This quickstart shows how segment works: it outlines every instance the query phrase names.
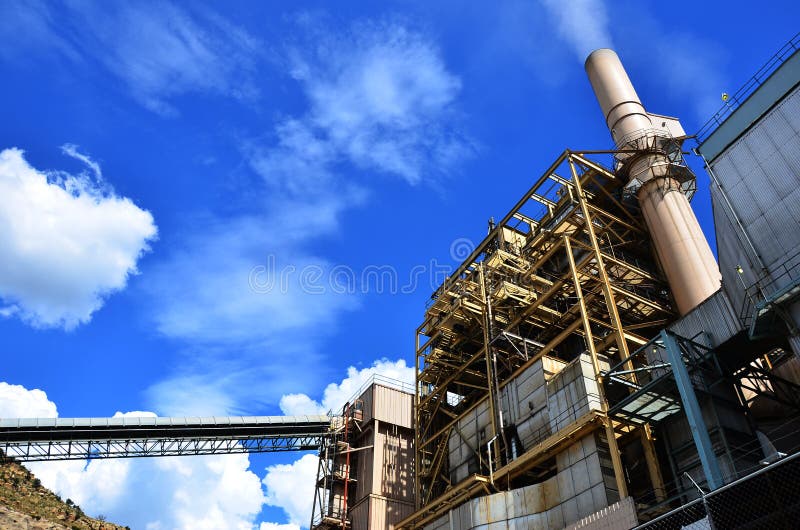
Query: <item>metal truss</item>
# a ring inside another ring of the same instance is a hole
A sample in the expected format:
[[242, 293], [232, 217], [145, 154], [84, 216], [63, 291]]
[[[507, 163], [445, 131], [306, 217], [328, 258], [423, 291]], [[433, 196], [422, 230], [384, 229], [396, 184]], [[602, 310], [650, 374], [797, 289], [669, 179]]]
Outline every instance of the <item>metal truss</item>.
[[23, 462], [57, 460], [74, 460], [166, 456], [306, 451], [318, 451], [330, 428], [331, 419], [326, 416], [303, 416], [299, 417], [201, 418], [131, 418], [43, 419], [0, 420], [0, 446], [4, 455]]
[[[501, 389], [512, 379], [545, 355], [568, 361], [583, 352], [590, 354], [598, 380], [602, 379], [600, 363], [623, 361], [676, 317], [667, 286], [661, 274], [638, 208], [625, 191], [625, 182], [594, 159], [599, 155], [613, 161], [614, 151], [577, 152], [565, 151], [525, 194], [454, 273], [433, 295], [423, 323], [417, 330], [416, 370], [417, 374], [415, 462], [415, 477], [418, 512], [404, 521], [404, 527], [418, 528], [453, 505], [490, 488], [485, 470], [458, 484], [451, 483], [448, 467], [448, 440], [461, 418], [481, 402], [488, 402], [490, 422], [485, 439], [500, 438], [492, 447], [482, 448], [494, 472], [493, 488], [501, 475], [508, 482], [559, 451], [560, 433], [555, 433], [527, 455], [511, 461], [503, 455], [498, 398]], [[656, 489], [662, 486], [648, 425], [621, 425], [603, 413], [598, 417], [576, 418], [574, 429], [605, 429], [620, 494], [625, 492], [625, 478], [615, 439], [636, 432], [641, 433], [651, 480]]]

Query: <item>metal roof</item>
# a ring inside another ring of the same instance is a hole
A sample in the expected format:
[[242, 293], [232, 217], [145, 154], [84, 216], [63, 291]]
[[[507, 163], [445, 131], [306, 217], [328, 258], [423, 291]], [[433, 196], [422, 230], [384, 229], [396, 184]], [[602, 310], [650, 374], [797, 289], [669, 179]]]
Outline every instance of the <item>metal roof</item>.
[[177, 427], [236, 426], [302, 425], [317, 424], [330, 424], [330, 417], [323, 415], [306, 415], [302, 416], [273, 416], [193, 417], [126, 416], [107, 418], [8, 418], [0, 419], [0, 430], [23, 428], [54, 428], [58, 429], [76, 427], [91, 427], [95, 428], [112, 427]]

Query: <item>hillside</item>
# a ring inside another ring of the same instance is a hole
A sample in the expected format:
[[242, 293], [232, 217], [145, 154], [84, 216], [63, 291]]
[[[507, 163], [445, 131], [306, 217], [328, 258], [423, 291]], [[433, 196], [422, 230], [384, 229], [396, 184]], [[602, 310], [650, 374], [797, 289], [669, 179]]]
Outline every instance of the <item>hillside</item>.
[[68, 499], [63, 500], [58, 496], [42, 486], [39, 480], [27, 469], [14, 461], [0, 458], [0, 530], [125, 530], [129, 528], [86, 516], [80, 507]]

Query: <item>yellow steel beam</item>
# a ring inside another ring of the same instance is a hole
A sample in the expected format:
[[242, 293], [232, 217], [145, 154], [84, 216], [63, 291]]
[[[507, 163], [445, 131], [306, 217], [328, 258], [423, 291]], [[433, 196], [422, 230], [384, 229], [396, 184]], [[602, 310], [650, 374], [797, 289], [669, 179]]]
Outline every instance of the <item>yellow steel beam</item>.
[[530, 194], [530, 199], [534, 200], [552, 209], [556, 206], [555, 202], [550, 200], [535, 193]]
[[[614, 295], [615, 290], [612, 286], [606, 273], [602, 254], [595, 235], [588, 206], [583, 195], [573, 162], [570, 158], [568, 162], [576, 182], [576, 190], [586, 221], [586, 231], [588, 232], [593, 249], [597, 258], [597, 264], [602, 283], [609, 315], [616, 330], [619, 353], [621, 360], [627, 360], [624, 366], [631, 371], [633, 367], [627, 345], [626, 335], [620, 320]], [[664, 484], [658, 465], [648, 426], [642, 439], [650, 477], [654, 488], [663, 492]], [[608, 441], [619, 489], [620, 497], [627, 496], [627, 491], [624, 476], [622, 472], [622, 465], [616, 442], [613, 426], [609, 420], [606, 425]], [[602, 383], [598, 385], [603, 395], [604, 407], [607, 408]], [[599, 383], [601, 380], [601, 375], [599, 370], [595, 372]]]
[[[580, 304], [586, 342], [586, 345], [591, 357], [594, 369], [595, 377], [598, 381], [598, 387], [604, 409], [607, 410], [607, 403], [604, 390], [601, 382], [601, 371], [597, 354], [595, 349], [591, 327], [582, 293], [581, 287], [569, 238], [565, 236], [564, 243], [571, 269], [577, 298]], [[604, 422], [607, 433], [609, 448], [618, 489], [621, 498], [628, 496], [622, 463], [613, 428], [608, 421]], [[591, 222], [586, 224], [591, 227]]]
[[[484, 271], [482, 265], [479, 268], [479, 273], [481, 292], [484, 302], [484, 319], [483, 330], [486, 370], [488, 385], [488, 396], [489, 412], [491, 424], [491, 437], [498, 435], [498, 424], [501, 421], [497, 418], [498, 413], [496, 389], [496, 375], [492, 360], [492, 352], [490, 331], [490, 327], [493, 320], [492, 316], [490, 302], [486, 290]], [[500, 462], [499, 444], [494, 444], [493, 448], [495, 461]], [[491, 459], [494, 456], [490, 454], [487, 456]]]
[[[431, 501], [434, 505], [444, 498], [446, 503], [466, 492], [472, 494], [486, 488], [486, 482], [450, 488], [445, 477], [439, 478], [447, 453], [447, 436], [458, 421], [486, 399], [491, 406], [492, 435], [499, 433], [496, 397], [499, 388], [561, 343], [573, 332], [585, 336], [597, 378], [601, 379], [596, 347], [592, 334], [592, 323], [596, 322], [611, 329], [622, 359], [629, 357], [627, 342], [636, 343], [645, 340], [631, 332], [636, 327], [624, 328], [615, 301], [615, 295], [659, 311], [667, 310], [620, 287], [627, 278], [657, 281], [651, 274], [601, 250], [597, 234], [606, 233], [626, 244], [634, 234], [641, 233], [641, 226], [595, 176], [602, 175], [617, 185], [621, 182], [603, 167], [567, 150], [548, 170], [442, 287], [441, 292], [454, 291], [459, 282], [467, 282], [474, 286], [467, 295], [476, 298], [471, 310], [479, 322], [468, 326], [480, 325], [483, 333], [483, 347], [461, 364], [458, 357], [451, 361], [447, 356], [430, 359], [430, 365], [423, 368], [425, 357], [422, 353], [435, 337], [442, 336], [441, 321], [427, 319], [419, 329], [432, 333], [422, 347], [417, 339], [417, 420], [430, 421], [425, 427], [417, 426], [417, 460], [432, 445], [428, 495], [438, 484], [449, 488], [443, 497]], [[510, 277], [529, 266], [530, 273], [522, 278], [538, 293], [538, 298], [528, 305], [526, 300], [499, 302], [493, 312], [483, 266], [475, 261], [502, 232], [509, 220], [516, 219], [536, 228], [543, 220], [552, 219], [553, 208], [573, 200], [573, 206], [562, 212], [557, 225], [530, 235], [521, 257], [514, 256], [514, 270], [507, 270], [504, 260], [484, 265], [496, 267], [496, 273]], [[499, 329], [511, 330], [532, 318], [531, 325], [566, 326], [534, 356], [519, 367], [514, 363], [505, 368], [513, 374], [502, 382], [496, 377], [489, 325], [500, 323]], [[473, 369], [482, 357], [486, 367], [486, 388], [480, 387], [471, 395], [477, 398], [467, 411], [457, 416], [441, 408], [441, 398], [449, 385], [465, 375], [470, 375], [470, 385], [480, 371]], [[535, 278], [539, 268], [558, 253], [561, 248], [566, 248], [571, 270], [554, 281]], [[619, 491], [622, 496], [627, 493], [613, 424], [607, 418], [602, 420], [607, 435]], [[578, 303], [566, 313], [559, 312], [549, 300], [565, 287], [571, 276]], [[598, 183], [598, 190], [622, 213], [617, 215], [588, 202], [589, 194], [582, 185], [590, 179]], [[556, 203], [537, 192], [547, 179], [567, 187], [571, 195]], [[528, 200], [538, 200], [551, 210], [542, 220], [536, 221], [518, 211]], [[441, 382], [430, 396], [420, 396], [418, 383], [426, 377], [421, 371], [437, 375]], [[574, 238], [572, 242], [591, 251], [576, 262], [569, 238], [577, 231], [585, 232], [588, 242]], [[427, 522], [436, 517], [426, 508], [404, 521], [420, 524], [420, 513]], [[553, 172], [566, 161], [569, 166], [573, 181], [567, 181]], [[415, 461], [415, 485], [419, 495], [424, 488], [419, 476], [420, 464]], [[448, 425], [427, 437], [436, 417]], [[580, 316], [566, 324], [564, 317], [577, 308]], [[596, 302], [588, 303], [602, 292], [605, 310]], [[444, 336], [449, 342], [464, 334], [449, 332]], [[590, 264], [597, 271], [597, 278], [584, 269]], [[429, 407], [434, 396], [441, 397], [435, 408]], [[592, 219], [602, 220], [603, 228], [593, 226]], [[437, 513], [444, 513], [450, 505], [442, 505]], [[551, 321], [548, 311], [559, 319]], [[607, 313], [610, 322], [601, 321]], [[480, 292], [477, 288], [476, 279], [480, 280]], [[576, 165], [581, 166], [583, 172], [579, 174]], [[470, 278], [462, 277], [468, 269]], [[515, 314], [519, 306], [525, 309]]]

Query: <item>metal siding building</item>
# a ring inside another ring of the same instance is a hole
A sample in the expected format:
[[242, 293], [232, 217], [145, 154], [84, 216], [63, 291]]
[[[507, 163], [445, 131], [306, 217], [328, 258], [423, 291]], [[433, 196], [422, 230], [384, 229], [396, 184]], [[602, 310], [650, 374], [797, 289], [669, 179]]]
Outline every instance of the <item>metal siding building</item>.
[[[711, 192], [720, 268], [723, 276], [723, 288], [731, 301], [734, 311], [750, 325], [755, 306], [766, 303], [800, 281], [800, 55], [797, 51], [798, 43], [790, 42], [782, 61], [762, 79], [754, 78], [755, 85], [742, 101], [718, 114], [726, 118], [708, 134], [701, 131], [699, 151], [705, 158], [712, 178]], [[800, 307], [796, 304], [788, 307], [796, 326], [800, 326]], [[800, 355], [800, 340], [795, 336], [791, 341], [796, 354]]]
[[413, 387], [375, 374], [344, 407], [341, 418], [336, 420], [321, 449], [311, 526], [312, 530], [350, 529], [355, 530], [392, 530], [400, 520], [414, 512], [413, 467]]

